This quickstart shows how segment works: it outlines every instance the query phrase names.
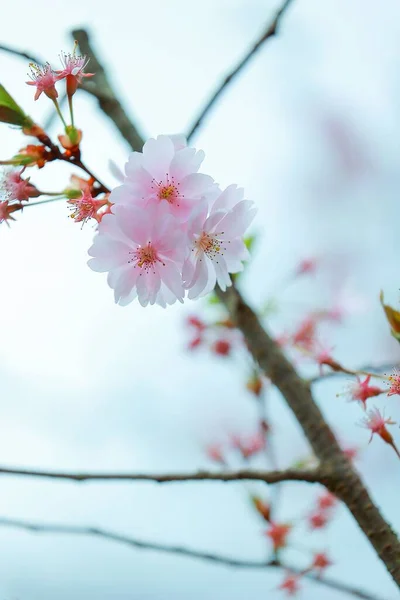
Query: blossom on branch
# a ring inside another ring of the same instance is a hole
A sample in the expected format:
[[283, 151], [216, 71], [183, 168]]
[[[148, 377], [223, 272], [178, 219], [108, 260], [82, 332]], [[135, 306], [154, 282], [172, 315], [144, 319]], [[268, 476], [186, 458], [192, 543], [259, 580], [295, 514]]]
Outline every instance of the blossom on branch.
[[92, 77], [95, 73], [85, 73], [84, 71], [89, 61], [86, 56], [77, 55], [77, 51], [78, 43], [75, 41], [73, 52], [68, 54], [64, 52], [61, 53], [60, 58], [63, 68], [62, 70], [56, 70], [56, 80], [59, 81], [65, 78], [67, 87], [67, 93], [70, 97], [74, 95], [83, 78]]
[[398, 369], [394, 369], [392, 374], [388, 377], [389, 385], [389, 389], [387, 393], [388, 396], [395, 395], [400, 395], [400, 373]]
[[400, 456], [399, 452], [395, 444], [391, 433], [387, 430], [386, 425], [393, 425], [397, 423], [390, 418], [385, 418], [384, 414], [380, 412], [379, 408], [374, 408], [368, 412], [366, 417], [361, 421], [361, 425], [371, 431], [371, 434], [369, 442], [371, 442], [375, 433], [388, 444], [392, 446], [396, 453]]
[[8, 201], [0, 201], [0, 223], [1, 225], [4, 221], [9, 227], [9, 225], [8, 221], [10, 220], [15, 221], [15, 219], [12, 215], [12, 213], [23, 208], [21, 204], [11, 204], [10, 205]]
[[32, 81], [25, 82], [29, 85], [36, 87], [36, 92], [34, 98], [35, 102], [43, 92], [52, 100], [56, 100], [58, 96], [58, 93], [55, 87], [55, 84], [57, 80], [56, 75], [48, 62], [42, 67], [34, 63], [30, 63], [30, 76]]
[[356, 401], [360, 402], [364, 410], [366, 410], [366, 404], [368, 399], [379, 395], [385, 393], [385, 390], [376, 386], [370, 385], [371, 375], [367, 375], [363, 382], [358, 375], [356, 377], [356, 381], [349, 384], [346, 391], [346, 395], [348, 396], [350, 401]]
[[265, 534], [271, 541], [275, 552], [283, 548], [287, 545], [287, 539], [292, 528], [292, 526], [288, 524], [271, 523]]
[[[142, 305], [157, 303], [164, 307], [178, 300], [182, 302], [187, 290], [189, 299], [195, 299], [210, 292], [217, 282], [224, 291], [231, 282], [229, 275], [243, 269], [242, 261], [249, 257], [242, 236], [256, 213], [252, 202], [243, 199], [243, 191], [232, 185], [221, 193], [211, 177], [197, 172], [204, 158], [204, 153], [185, 146], [183, 138], [176, 136], [159, 136], [146, 142], [142, 152], [132, 152], [126, 167], [126, 176], [123, 183], [112, 191], [109, 199], [110, 205], [114, 205], [104, 227], [104, 218], [89, 254], [95, 258], [88, 263], [96, 271], [110, 271], [107, 282], [114, 289], [116, 302], [125, 305], [137, 295]], [[230, 352], [225, 335], [212, 347], [216, 353], [226, 355]], [[194, 347], [202, 343], [199, 331]]]
[[229, 273], [237, 273], [243, 269], [243, 262], [249, 258], [249, 254], [243, 239], [243, 235], [255, 216], [255, 209], [253, 203], [243, 199], [243, 190], [232, 185], [219, 195], [209, 214], [206, 202], [200, 205], [189, 223], [188, 228], [190, 243], [190, 252], [184, 266], [183, 275], [189, 298], [194, 299], [207, 294], [215, 287], [216, 281], [223, 291], [232, 284]]
[[291, 573], [287, 573], [284, 579], [277, 589], [279, 589], [286, 592], [288, 596], [295, 596], [300, 589], [300, 583], [299, 585], [300, 578], [299, 576]]
[[88, 220], [93, 219], [100, 223], [102, 219], [107, 212], [107, 209], [102, 211], [102, 209], [109, 204], [108, 198], [103, 198], [99, 200], [94, 199], [87, 189], [82, 192], [80, 198], [72, 198], [68, 200], [68, 203], [72, 205], [71, 209], [73, 211], [70, 216], [76, 222], [86, 223]]
[[13, 170], [5, 171], [0, 186], [0, 190], [9, 202], [16, 201], [27, 201], [32, 197], [38, 197], [40, 194], [36, 187], [29, 182], [29, 177], [24, 180], [21, 176], [24, 170], [24, 169], [19, 170]]
[[146, 211], [136, 206], [114, 206], [115, 214], [106, 214], [99, 225], [98, 233], [88, 253], [93, 257], [89, 262], [89, 266], [95, 271], [104, 272], [109, 271], [108, 283], [114, 291], [115, 301], [121, 305], [126, 305], [137, 297], [142, 306], [156, 303], [164, 307], [168, 304], [172, 304], [177, 300], [183, 302], [184, 293], [180, 271], [183, 263], [185, 248], [185, 240], [164, 203]]

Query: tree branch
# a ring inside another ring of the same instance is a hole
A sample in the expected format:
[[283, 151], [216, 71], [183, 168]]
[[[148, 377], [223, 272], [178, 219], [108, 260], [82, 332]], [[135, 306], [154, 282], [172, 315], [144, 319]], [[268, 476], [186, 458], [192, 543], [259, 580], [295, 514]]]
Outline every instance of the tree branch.
[[332, 468], [331, 476], [325, 482], [328, 488], [345, 503], [400, 588], [400, 541], [373, 502], [360, 477], [342, 452], [334, 435], [313, 398], [308, 384], [297, 373], [292, 365], [286, 358], [279, 347], [262, 326], [256, 314], [246, 303], [236, 288], [232, 285], [226, 292], [216, 289], [217, 295], [225, 305], [232, 320], [244, 335], [250, 352], [265, 374], [280, 391], [299, 422], [311, 446], [322, 465], [330, 464]]
[[73, 36], [78, 42], [81, 53], [90, 58], [90, 68], [96, 74], [90, 81], [86, 80], [82, 88], [97, 98], [100, 108], [110, 119], [117, 127], [123, 137], [134, 150], [141, 151], [143, 144], [143, 139], [136, 127], [128, 116], [123, 106], [114, 93], [105, 70], [103, 66], [100, 62], [91, 45], [87, 31], [80, 29], [72, 31]]
[[[398, 369], [400, 365], [397, 363], [390, 362], [392, 363], [377, 365], [363, 365], [363, 366], [353, 370], [355, 374], [356, 373], [364, 374], [363, 373], [375, 374], [379, 377], [387, 371], [393, 371], [393, 369]], [[333, 378], [346, 376], [349, 377], [348, 373], [341, 371], [330, 371], [325, 373], [319, 374], [307, 380], [310, 384], [317, 383], [324, 380]]]
[[176, 545], [169, 545], [151, 542], [123, 535], [100, 528], [90, 527], [40, 523], [23, 520], [0, 517], [0, 526], [24, 530], [34, 533], [49, 533], [88, 536], [93, 536], [123, 544], [135, 548], [182, 556], [183, 557], [197, 559], [223, 566], [239, 568], [258, 569], [281, 568], [302, 576], [323, 586], [366, 600], [384, 600], [361, 590], [330, 578], [316, 576], [310, 573], [305, 573], [300, 569], [277, 560], [270, 561], [237, 559], [233, 557], [204, 552]]
[[234, 68], [228, 74], [217, 88], [200, 113], [191, 127], [187, 137], [189, 142], [202, 124], [207, 115], [217, 102], [227, 86], [233, 81], [246, 66], [251, 59], [265, 42], [276, 34], [282, 17], [291, 4], [292, 0], [286, 0], [277, 13], [272, 23], [269, 24], [262, 34]]
[[199, 481], [211, 481], [230, 482], [247, 480], [256, 481], [262, 481], [269, 484], [273, 484], [286, 481], [299, 481], [313, 483], [322, 483], [328, 475], [319, 468], [304, 470], [290, 469], [279, 471], [252, 470], [246, 469], [229, 472], [200, 471], [193, 473], [160, 474], [114, 473], [74, 473], [0, 467], [0, 475], [21, 476], [40, 478], [70, 480], [78, 482], [91, 481], [145, 481], [161, 483]]

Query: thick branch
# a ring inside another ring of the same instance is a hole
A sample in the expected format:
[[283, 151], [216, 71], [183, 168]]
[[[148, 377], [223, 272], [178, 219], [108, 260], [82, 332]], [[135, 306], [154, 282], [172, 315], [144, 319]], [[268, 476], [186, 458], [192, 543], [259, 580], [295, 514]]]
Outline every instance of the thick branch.
[[124, 138], [133, 149], [141, 152], [143, 144], [142, 137], [136, 127], [128, 116], [123, 106], [114, 93], [104, 68], [100, 62], [91, 45], [87, 31], [78, 29], [72, 32], [74, 38], [78, 41], [81, 53], [90, 57], [90, 70], [96, 73], [94, 77], [84, 82], [83, 89], [96, 97], [101, 109], [111, 120], [116, 126]]
[[281, 18], [289, 7], [292, 1], [293, 0], [286, 0], [277, 13], [272, 23], [269, 23], [267, 27], [251, 48], [242, 58], [236, 66], [229, 73], [219, 85], [198, 116], [192, 126], [187, 136], [189, 142], [197, 130], [202, 124], [207, 115], [217, 102], [227, 86], [231, 83], [246, 66], [250, 60], [267, 40], [273, 37], [277, 32]]
[[19, 476], [42, 478], [70, 480], [78, 482], [89, 481], [145, 481], [163, 483], [188, 481], [210, 481], [231, 482], [244, 480], [261, 481], [270, 484], [287, 481], [300, 481], [312, 483], [324, 482], [326, 475], [321, 469], [298, 470], [292, 469], [277, 471], [251, 470], [247, 469], [228, 472], [200, 471], [193, 473], [160, 474], [116, 473], [74, 473], [0, 467], [0, 475]]
[[41, 533], [69, 534], [73, 535], [94, 536], [126, 545], [135, 548], [153, 551], [201, 560], [228, 567], [256, 569], [283, 568], [297, 574], [302, 575], [319, 584], [365, 600], [382, 600], [363, 591], [330, 578], [321, 578], [309, 573], [303, 574], [301, 569], [296, 568], [276, 560], [267, 561], [245, 560], [192, 549], [175, 545], [168, 545], [150, 542], [126, 536], [100, 528], [38, 523], [28, 521], [0, 517], [0, 526], [25, 530], [30, 532]]
[[343, 500], [400, 588], [400, 544], [396, 535], [373, 502], [361, 479], [341, 450], [333, 433], [313, 399], [309, 386], [296, 372], [294, 368], [281, 351], [279, 347], [263, 328], [256, 314], [245, 302], [235, 287], [231, 287], [225, 292], [217, 291], [219, 297], [228, 310], [232, 319], [244, 335], [250, 352], [261, 368], [281, 392], [300, 424], [310, 444], [321, 464], [329, 464], [333, 467], [331, 476], [326, 482], [327, 487]]

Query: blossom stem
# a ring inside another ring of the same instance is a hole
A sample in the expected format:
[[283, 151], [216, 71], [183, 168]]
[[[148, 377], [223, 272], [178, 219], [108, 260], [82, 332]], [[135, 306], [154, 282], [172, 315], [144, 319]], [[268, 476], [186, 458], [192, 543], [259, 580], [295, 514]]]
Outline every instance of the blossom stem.
[[61, 200], [65, 200], [67, 198], [63, 195], [58, 195], [60, 196], [56, 196], [43, 200], [34, 202], [30, 202], [27, 204], [22, 207], [25, 208], [53, 202]]
[[74, 120], [73, 101], [73, 97], [72, 95], [68, 95], [68, 100], [69, 108], [70, 112], [71, 122], [72, 127], [74, 127]]
[[64, 128], [67, 128], [67, 124], [63, 116], [58, 103], [57, 99], [52, 99], [53, 102], [57, 112], [64, 126]]

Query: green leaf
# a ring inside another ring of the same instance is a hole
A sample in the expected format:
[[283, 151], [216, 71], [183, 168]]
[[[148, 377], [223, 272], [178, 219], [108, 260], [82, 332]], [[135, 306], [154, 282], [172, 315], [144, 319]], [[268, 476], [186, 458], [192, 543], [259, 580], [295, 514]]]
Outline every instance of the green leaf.
[[0, 122], [6, 123], [23, 127], [27, 125], [31, 120], [23, 111], [6, 90], [0, 83]]

